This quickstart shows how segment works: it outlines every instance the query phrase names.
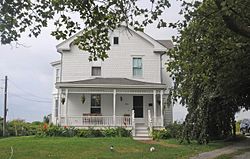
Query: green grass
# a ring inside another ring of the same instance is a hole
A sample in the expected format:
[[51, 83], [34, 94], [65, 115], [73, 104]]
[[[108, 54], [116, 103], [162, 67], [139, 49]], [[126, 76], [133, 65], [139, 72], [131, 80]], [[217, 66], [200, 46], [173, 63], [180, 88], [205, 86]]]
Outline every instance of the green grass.
[[[14, 151], [12, 159], [69, 159], [103, 159], [107, 158], [126, 159], [141, 159], [139, 158], [148, 159], [166, 159], [187, 158], [201, 152], [208, 151], [224, 146], [224, 143], [211, 143], [207, 145], [200, 145], [193, 143], [189, 145], [185, 144], [180, 145], [176, 140], [170, 140], [154, 142], [144, 143], [132, 140], [131, 138], [67, 138], [59, 137], [41, 138], [31, 136], [33, 137], [18, 137], [6, 138], [0, 139], [0, 159], [8, 159], [11, 153], [11, 146]], [[154, 146], [156, 150], [155, 152], [149, 152], [149, 147]], [[114, 152], [110, 152], [109, 148], [112, 144], [114, 147]]]
[[229, 154], [222, 155], [216, 158], [217, 159], [231, 159], [236, 156], [239, 155], [246, 153], [244, 152], [249, 152], [250, 150], [250, 148], [246, 148], [248, 149], [241, 149], [236, 151], [236, 152]]

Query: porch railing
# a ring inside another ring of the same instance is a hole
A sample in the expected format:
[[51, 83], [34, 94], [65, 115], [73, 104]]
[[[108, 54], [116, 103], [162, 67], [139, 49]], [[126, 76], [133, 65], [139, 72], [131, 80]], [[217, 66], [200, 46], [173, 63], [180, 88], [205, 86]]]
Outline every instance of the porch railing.
[[115, 119], [115, 125], [114, 123], [113, 116], [71, 116], [67, 117], [61, 117], [60, 124], [63, 126], [67, 126], [84, 127], [92, 127], [90, 126], [96, 127], [94, 126], [101, 127], [109, 127], [115, 126], [128, 127], [132, 126], [132, 120], [130, 116], [116, 116]]
[[154, 118], [153, 116], [152, 120], [153, 122], [153, 126], [158, 127], [159, 127], [163, 126], [162, 118], [160, 117], [156, 117]]

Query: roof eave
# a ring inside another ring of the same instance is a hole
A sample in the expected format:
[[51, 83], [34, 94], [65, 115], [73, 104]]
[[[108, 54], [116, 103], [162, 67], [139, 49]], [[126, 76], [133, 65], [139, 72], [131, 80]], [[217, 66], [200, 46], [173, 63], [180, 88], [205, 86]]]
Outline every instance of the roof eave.
[[56, 88], [139, 88], [148, 89], [146, 88], [151, 89], [166, 89], [167, 87], [167, 85], [162, 85], [164, 84], [160, 85], [127, 85], [111, 84], [77, 84], [61, 83], [57, 83], [56, 86]]

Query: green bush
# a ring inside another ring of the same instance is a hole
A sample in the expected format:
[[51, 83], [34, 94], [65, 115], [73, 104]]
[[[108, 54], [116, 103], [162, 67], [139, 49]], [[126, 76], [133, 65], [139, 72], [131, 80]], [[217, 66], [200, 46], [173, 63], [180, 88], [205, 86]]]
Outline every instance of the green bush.
[[76, 129], [73, 127], [61, 127], [57, 126], [50, 124], [52, 125], [49, 125], [45, 123], [44, 124], [37, 133], [36, 135], [39, 136], [45, 136], [54, 137], [58, 136], [65, 137], [73, 137], [77, 135], [78, 131], [78, 129]]
[[0, 117], [0, 137], [4, 135], [2, 133], [3, 131], [3, 119], [4, 118]]
[[75, 137], [73, 136], [89, 138], [92, 137], [129, 137], [130, 135], [130, 131], [123, 128], [110, 128], [102, 130], [90, 128], [86, 129], [78, 129], [71, 127], [62, 127], [51, 125], [44, 124], [37, 133], [36, 135], [39, 136], [47, 136], [51, 137], [55, 136], [70, 137]]
[[108, 128], [106, 129], [105, 129], [102, 131], [105, 137], [116, 137], [117, 135], [117, 133], [116, 129], [112, 128]]
[[76, 135], [76, 136], [81, 137], [89, 138], [92, 137], [103, 137], [104, 136], [101, 130], [96, 130], [92, 128], [87, 128], [89, 129], [78, 129], [78, 131]]
[[183, 124], [179, 123], [175, 121], [173, 124], [170, 124], [166, 126], [166, 128], [168, 131], [172, 139], [173, 138], [178, 138], [176, 139], [181, 138], [183, 129]]
[[129, 130], [124, 129], [126, 128], [119, 127], [117, 128], [110, 128], [102, 130], [103, 135], [106, 137], [127, 137], [131, 136], [131, 131]]
[[124, 129], [126, 128], [118, 127], [116, 130], [118, 134], [117, 133], [118, 137], [127, 137], [131, 136], [131, 131]]
[[153, 130], [152, 135], [153, 139], [167, 139], [171, 138], [171, 136], [169, 130], [165, 129], [161, 129], [163, 130]]
[[38, 127], [41, 125], [29, 123], [24, 121], [25, 120], [17, 119], [16, 119], [8, 122], [7, 123], [7, 135], [10, 136], [25, 136], [34, 135], [37, 133]]

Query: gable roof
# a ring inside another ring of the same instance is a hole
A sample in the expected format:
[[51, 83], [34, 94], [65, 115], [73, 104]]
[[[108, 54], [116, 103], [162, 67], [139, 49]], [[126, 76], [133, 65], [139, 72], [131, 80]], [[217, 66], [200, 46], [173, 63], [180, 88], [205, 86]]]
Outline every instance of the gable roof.
[[133, 80], [125, 78], [93, 78], [95, 79], [90, 79], [77, 81], [63, 82], [56, 83], [56, 86], [59, 87], [96, 87], [101, 88], [99, 87], [118, 88], [166, 88], [166, 84], [156, 83], [145, 82], [141, 81]]
[[170, 40], [157, 40], [158, 42], [167, 48], [170, 49], [174, 47], [173, 42]]
[[[154, 46], [154, 51], [157, 52], [165, 52], [166, 50], [172, 48], [167, 46], [170, 46], [170, 44], [168, 45], [164, 45], [158, 41], [154, 39], [150, 36], [143, 32], [134, 30], [131, 26], [126, 26], [122, 25], [121, 27], [127, 28], [128, 29], [141, 37], [146, 40]], [[70, 46], [71, 44], [77, 36], [81, 34], [84, 31], [81, 31], [77, 33], [71, 37], [57, 45], [56, 47], [58, 52], [67, 51], [71, 50], [70, 49]], [[170, 40], [166, 40], [169, 44], [170, 42], [173, 43]]]

